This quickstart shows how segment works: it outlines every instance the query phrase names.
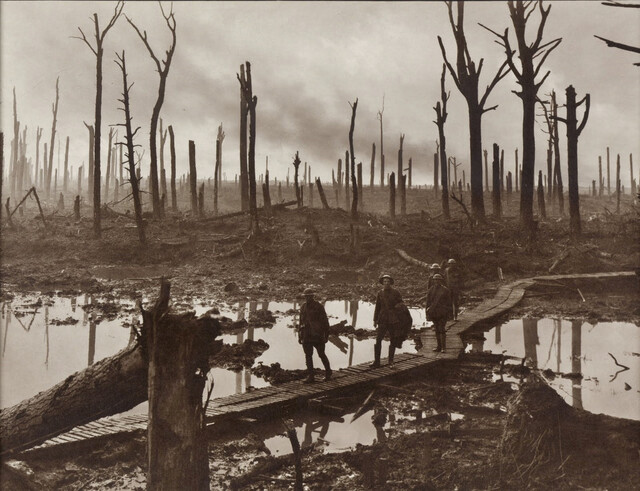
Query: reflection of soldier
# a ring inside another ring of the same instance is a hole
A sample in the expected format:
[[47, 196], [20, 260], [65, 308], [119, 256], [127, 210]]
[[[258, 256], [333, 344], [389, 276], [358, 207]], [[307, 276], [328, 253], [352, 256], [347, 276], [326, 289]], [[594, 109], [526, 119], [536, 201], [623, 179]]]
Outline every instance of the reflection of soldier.
[[300, 341], [303, 346], [308, 374], [305, 384], [314, 382], [313, 352], [314, 348], [317, 352], [325, 368], [325, 381], [330, 379], [332, 372], [328, 359], [325, 353], [325, 345], [329, 336], [329, 321], [324, 307], [314, 299], [314, 290], [310, 288], [306, 288], [303, 293], [306, 299], [300, 310], [300, 332], [299, 330]]
[[444, 284], [444, 278], [438, 273], [433, 276], [434, 285], [428, 290], [426, 304], [426, 317], [433, 322], [437, 341], [437, 347], [432, 350], [439, 352], [446, 350], [446, 333], [445, 329], [446, 323], [452, 312], [451, 305], [452, 305], [451, 294], [449, 290]]
[[399, 292], [392, 287], [394, 280], [390, 275], [385, 274], [380, 277], [379, 282], [383, 285], [383, 289], [377, 294], [373, 323], [377, 330], [376, 342], [374, 348], [374, 361], [370, 366], [374, 368], [380, 366], [381, 348], [382, 341], [387, 333], [391, 339], [390, 340], [388, 359], [389, 365], [393, 365], [393, 361], [396, 347], [396, 342], [395, 337], [399, 330], [400, 322], [397, 315], [396, 307], [403, 302], [402, 298]]
[[319, 438], [324, 440], [329, 428], [330, 422], [328, 418], [324, 418], [323, 420], [310, 422], [305, 423], [304, 438], [301, 447], [304, 448], [310, 446], [313, 442], [313, 438], [312, 433], [316, 432], [318, 428], [320, 428], [318, 438]]

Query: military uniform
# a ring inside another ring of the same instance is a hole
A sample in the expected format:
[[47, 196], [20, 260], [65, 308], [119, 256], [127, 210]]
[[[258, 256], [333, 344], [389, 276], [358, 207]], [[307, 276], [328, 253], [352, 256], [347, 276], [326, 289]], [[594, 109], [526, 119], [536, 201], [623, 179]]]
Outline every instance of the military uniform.
[[305, 359], [308, 372], [308, 380], [312, 381], [314, 376], [313, 357], [314, 347], [324, 366], [327, 380], [331, 375], [332, 371], [330, 367], [329, 361], [325, 353], [325, 345], [328, 340], [329, 334], [329, 323], [325, 308], [317, 301], [312, 299], [302, 304], [300, 312], [300, 330], [299, 334], [305, 355]]
[[381, 345], [383, 338], [388, 334], [391, 340], [389, 348], [389, 363], [393, 363], [396, 345], [396, 338], [399, 333], [400, 320], [397, 314], [396, 306], [403, 302], [401, 295], [398, 291], [392, 288], [387, 288], [378, 292], [376, 299], [376, 303], [374, 313], [374, 324], [377, 324], [377, 331], [376, 342], [374, 348], [374, 365], [379, 365], [381, 354]]
[[426, 302], [426, 317], [433, 322], [436, 333], [437, 343], [436, 351], [444, 351], [446, 347], [446, 333], [445, 329], [446, 323], [452, 313], [452, 299], [450, 290], [439, 281], [436, 281], [434, 285], [428, 290]]

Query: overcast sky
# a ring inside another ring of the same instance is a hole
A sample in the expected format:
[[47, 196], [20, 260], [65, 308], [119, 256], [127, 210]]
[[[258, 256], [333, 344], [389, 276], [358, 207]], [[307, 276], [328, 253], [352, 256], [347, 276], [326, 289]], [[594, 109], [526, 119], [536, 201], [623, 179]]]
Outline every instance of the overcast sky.
[[[455, 56], [446, 6], [440, 2], [177, 2], [173, 7], [177, 23], [177, 47], [169, 75], [162, 118], [175, 129], [179, 172], [187, 172], [188, 139], [196, 141], [198, 176], [212, 177], [217, 126], [222, 122], [226, 137], [223, 144], [223, 170], [231, 180], [238, 171], [239, 84], [235, 76], [244, 60], [252, 63], [254, 94], [258, 96], [256, 162], [259, 174], [268, 155], [271, 175], [284, 177], [296, 151], [324, 181], [331, 178], [331, 170], [347, 149], [351, 110], [349, 103], [359, 99], [355, 131], [355, 162], [362, 162], [367, 183], [372, 143], [377, 143], [379, 165], [379, 123], [376, 117], [384, 99], [384, 129], [387, 170], [395, 170], [400, 133], [405, 133], [405, 159], [413, 158], [415, 183], [431, 182], [437, 128], [433, 123], [442, 63], [436, 35], [442, 36], [452, 60]], [[34, 155], [36, 126], [44, 127], [41, 143], [50, 139], [56, 76], [61, 79], [57, 130], [63, 146], [65, 137], [71, 137], [70, 161], [74, 168], [88, 159], [88, 133], [82, 121], [93, 124], [95, 92], [95, 55], [76, 36], [80, 25], [89, 37], [93, 33], [92, 14], [96, 11], [103, 26], [111, 16], [116, 2], [1, 2], [1, 109], [7, 161], [12, 131], [12, 88], [16, 89], [19, 121], [28, 127], [28, 154]], [[636, 156], [635, 173], [640, 169], [640, 68], [632, 65], [640, 60], [635, 54], [606, 47], [594, 34], [628, 44], [640, 45], [640, 10], [608, 7], [592, 1], [553, 2], [544, 39], [564, 38], [544, 64], [552, 72], [540, 91], [541, 96], [555, 89], [562, 104], [566, 86], [575, 86], [579, 97], [591, 93], [591, 113], [579, 143], [580, 179], [582, 186], [597, 178], [597, 158], [611, 148], [613, 170], [617, 152], [622, 155], [622, 181], [628, 185], [630, 152]], [[108, 125], [122, 122], [122, 112], [117, 110], [122, 89], [121, 73], [114, 62], [116, 51], [126, 50], [129, 78], [134, 84], [131, 94], [134, 125], [142, 127], [136, 142], [146, 148], [142, 174], [148, 173], [148, 127], [159, 84], [155, 66], [133, 29], [122, 16], [105, 40], [103, 108], [103, 152], [106, 159]], [[483, 146], [489, 149], [494, 141], [504, 148], [506, 168], [513, 171], [514, 149], [521, 146], [522, 102], [511, 91], [519, 88], [510, 74], [495, 88], [487, 104], [500, 106], [483, 117]], [[481, 87], [486, 86], [504, 58], [504, 51], [478, 22], [502, 32], [510, 24], [506, 2], [466, 2], [465, 27], [473, 59], [485, 58]], [[448, 77], [447, 84], [451, 94], [446, 132], [448, 153], [463, 162], [469, 176], [467, 112], [465, 100]], [[157, 2], [127, 2], [124, 11], [141, 29], [146, 29], [153, 49], [162, 57], [171, 39]], [[544, 122], [540, 117], [536, 143], [536, 168], [546, 173], [546, 137], [540, 130]], [[566, 177], [566, 157], [563, 152], [563, 172]], [[531, 18], [537, 27], [539, 14]], [[561, 126], [563, 148], [566, 133]]]

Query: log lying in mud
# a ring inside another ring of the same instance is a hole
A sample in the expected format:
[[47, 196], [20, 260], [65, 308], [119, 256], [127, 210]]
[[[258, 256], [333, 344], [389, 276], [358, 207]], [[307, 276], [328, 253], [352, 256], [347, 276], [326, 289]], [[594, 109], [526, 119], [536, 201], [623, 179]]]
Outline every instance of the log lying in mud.
[[[148, 364], [147, 341], [157, 306], [149, 311], [142, 310], [143, 324], [140, 335], [136, 341], [112, 357], [106, 358], [70, 376], [53, 387], [19, 403], [12, 407], [0, 410], [0, 455], [18, 452], [37, 445], [77, 426], [88, 423], [97, 419], [126, 411], [147, 400], [148, 396]], [[167, 316], [175, 323], [199, 327], [214, 335], [209, 337], [211, 352], [213, 352], [215, 336], [220, 333], [219, 320], [206, 316], [196, 319], [193, 313]]]
[[[248, 214], [248, 211], [240, 211], [226, 214], [209, 217], [198, 220], [199, 223], [205, 223], [219, 221], [227, 218], [231, 218], [241, 216]], [[271, 210], [282, 209], [297, 204], [297, 200], [292, 200], [290, 201], [286, 201], [282, 203], [272, 204], [271, 206]], [[261, 208], [257, 208], [257, 211], [264, 211], [264, 207], [259, 207]]]
[[401, 258], [406, 261], [412, 264], [428, 269], [430, 266], [430, 264], [424, 262], [410, 256], [403, 250], [401, 249], [396, 249], [396, 251]]
[[53, 387], [0, 412], [0, 436], [1, 454], [23, 450], [41, 443], [76, 426], [87, 423], [96, 419], [125, 411], [134, 407], [147, 399], [147, 364], [140, 344], [135, 344], [124, 349], [112, 357], [104, 359], [72, 375]]

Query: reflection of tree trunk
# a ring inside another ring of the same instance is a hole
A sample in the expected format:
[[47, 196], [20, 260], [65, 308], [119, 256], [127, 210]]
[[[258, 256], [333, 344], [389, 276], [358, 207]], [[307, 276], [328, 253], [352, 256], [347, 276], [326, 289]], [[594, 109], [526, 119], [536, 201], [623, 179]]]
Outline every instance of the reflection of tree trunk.
[[92, 312], [91, 316], [91, 320], [89, 326], [89, 334], [88, 357], [88, 365], [92, 365], [94, 362], [95, 354], [96, 332], [95, 312]]
[[[572, 373], [581, 373], [581, 335], [582, 321], [571, 321], [571, 328], [572, 334], [571, 343], [572, 365]], [[582, 389], [579, 381], [574, 381], [572, 384], [572, 391], [573, 407], [577, 409], [583, 409], [582, 398]]]
[[11, 309], [12, 308], [8, 307], [5, 316], [5, 330], [3, 344], [3, 353], [2, 351], [3, 357], [5, 354], [7, 345], [8, 333], [10, 323], [11, 313]]
[[352, 319], [352, 325], [355, 330], [357, 323], [358, 306], [359, 302], [356, 300], [349, 302], [351, 303], [350, 308]]
[[501, 326], [497, 326], [495, 329], [495, 344], [498, 345], [500, 344], [501, 340]]
[[556, 372], [560, 373], [561, 369], [561, 340], [562, 324], [560, 319], [554, 319], [554, 324], [557, 329], [558, 336], [557, 341], [557, 367]]
[[353, 362], [354, 346], [354, 338], [352, 337], [350, 337], [349, 346], [349, 357], [348, 366], [351, 367]]
[[48, 369], [49, 353], [49, 323], [48, 306], [45, 306], [45, 336], [46, 350], [45, 361], [44, 363], [46, 368]]
[[537, 350], [537, 346], [539, 343], [537, 327], [538, 323], [538, 319], [526, 318], [523, 321], [523, 332], [525, 352], [525, 358], [528, 358], [532, 360], [533, 367], [538, 367]]
[[[235, 393], [238, 394], [242, 393], [242, 371], [238, 371], [237, 373], [236, 371], [236, 384]], [[238, 333], [236, 336], [236, 341], [237, 345], [241, 345], [243, 342], [243, 333]]]

